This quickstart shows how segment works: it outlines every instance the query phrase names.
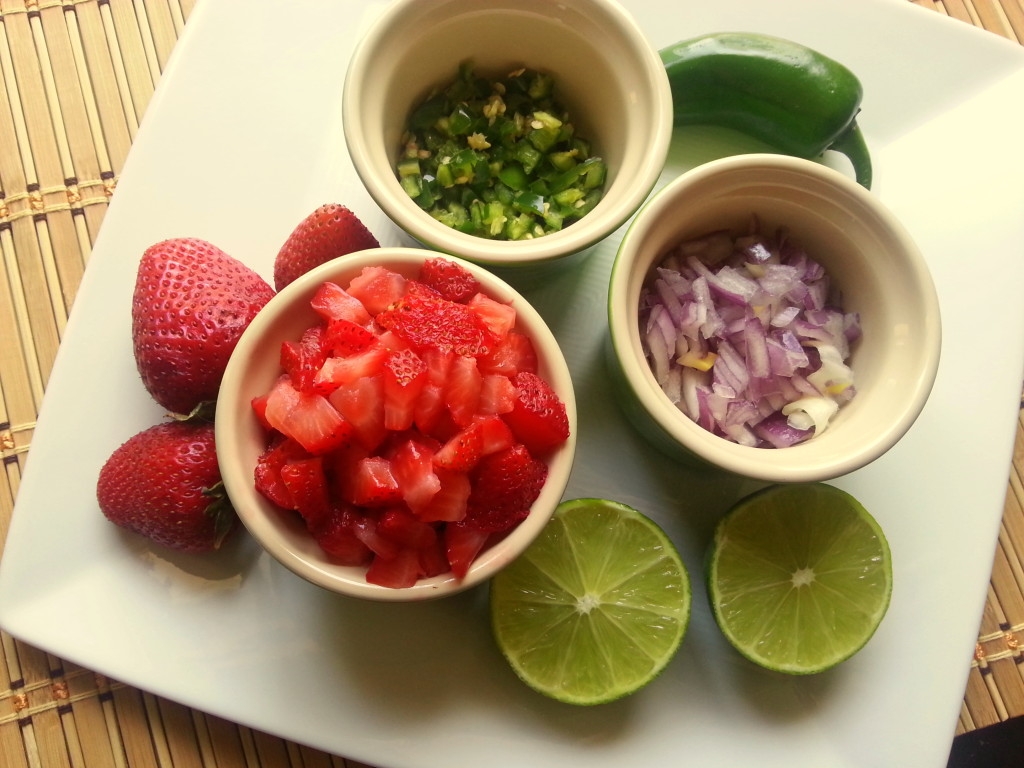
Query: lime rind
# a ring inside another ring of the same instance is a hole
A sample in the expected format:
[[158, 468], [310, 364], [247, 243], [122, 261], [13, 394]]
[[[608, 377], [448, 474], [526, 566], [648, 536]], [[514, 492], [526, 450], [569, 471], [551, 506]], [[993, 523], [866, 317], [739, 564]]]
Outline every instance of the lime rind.
[[636, 510], [620, 503], [599, 499], [578, 499], [562, 503], [546, 528], [526, 552], [492, 579], [490, 596], [492, 627], [496, 642], [515, 673], [530, 687], [556, 700], [577, 705], [592, 705], [616, 700], [639, 690], [660, 674], [675, 655], [683, 639], [689, 619], [691, 598], [689, 577], [674, 545], [656, 524]]
[[888, 609], [892, 587], [891, 551], [879, 524], [853, 496], [839, 489], [820, 483], [768, 487], [738, 502], [717, 526], [708, 566], [708, 592], [714, 616], [724, 635], [743, 656], [766, 668], [792, 674], [814, 674], [831, 668], [857, 654], [874, 634]]

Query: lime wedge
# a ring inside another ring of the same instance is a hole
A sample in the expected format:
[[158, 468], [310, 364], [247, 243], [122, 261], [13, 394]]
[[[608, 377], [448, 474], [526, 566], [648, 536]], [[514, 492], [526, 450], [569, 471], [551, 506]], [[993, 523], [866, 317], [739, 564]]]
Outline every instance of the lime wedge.
[[790, 674], [810, 674], [824, 671], [855, 655], [873, 635], [889, 607], [892, 585], [891, 552], [881, 529], [864, 507], [850, 494], [824, 483], [770, 486], [738, 502], [717, 526], [708, 564], [708, 593], [715, 618], [724, 635], [741, 654], [763, 667]]
[[676, 549], [660, 527], [638, 511], [620, 503], [601, 499], [579, 499], [560, 503], [552, 519], [527, 551], [493, 578], [490, 587], [491, 621], [496, 643], [518, 676], [530, 687], [556, 700], [577, 705], [591, 705], [611, 701], [635, 692], [656, 677], [674, 656], [684, 636], [690, 612], [691, 594], [689, 578]]

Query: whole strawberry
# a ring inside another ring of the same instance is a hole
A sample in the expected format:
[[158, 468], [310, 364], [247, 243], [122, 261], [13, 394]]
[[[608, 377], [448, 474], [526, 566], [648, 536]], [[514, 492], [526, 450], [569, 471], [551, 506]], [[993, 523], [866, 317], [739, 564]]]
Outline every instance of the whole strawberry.
[[164, 546], [186, 552], [207, 552], [218, 548], [227, 535], [237, 527], [238, 519], [223, 488], [215, 450], [214, 427], [210, 422], [190, 421], [163, 422], [136, 434], [112, 453], [100, 471], [97, 484], [97, 497], [102, 514], [112, 522]]
[[158, 403], [173, 413], [189, 414], [201, 403], [215, 400], [225, 367], [240, 336], [256, 314], [275, 293], [269, 284], [244, 264], [208, 242], [191, 238], [174, 238], [154, 244], [144, 252], [138, 270], [132, 305], [132, 336], [136, 364], [145, 387]]
[[379, 242], [351, 210], [339, 204], [331, 203], [321, 206], [299, 223], [281, 248], [275, 260], [274, 271], [274, 287], [279, 291], [300, 276], [317, 266], [340, 256], [360, 250], [379, 247]]

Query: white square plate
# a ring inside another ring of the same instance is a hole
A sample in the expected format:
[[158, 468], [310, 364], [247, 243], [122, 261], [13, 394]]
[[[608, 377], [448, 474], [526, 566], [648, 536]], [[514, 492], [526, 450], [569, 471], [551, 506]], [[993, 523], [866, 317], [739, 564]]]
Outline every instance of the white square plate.
[[[740, 28], [793, 38], [841, 60], [861, 77], [866, 95], [860, 121], [874, 153], [877, 193], [901, 218], [925, 252], [940, 294], [945, 335], [938, 379], [925, 413], [901, 443], [874, 465], [835, 482], [861, 499], [884, 527], [894, 555], [895, 589], [889, 614], [867, 648], [842, 667], [820, 676], [797, 680], [756, 669], [733, 653], [718, 633], [700, 588], [701, 560], [714, 523], [731, 502], [754, 487], [679, 470], [648, 448], [622, 419], [606, 388], [602, 356], [605, 287], [617, 236], [595, 248], [582, 269], [529, 292], [564, 346], [578, 390], [580, 451], [567, 496], [608, 496], [643, 509], [661, 522], [678, 545], [697, 585], [691, 627], [679, 655], [661, 677], [633, 698], [583, 711], [543, 699], [519, 683], [491, 644], [482, 589], [445, 602], [406, 606], [351, 603], [310, 586], [270, 560], [243, 534], [218, 558], [174, 557], [157, 553], [103, 521], [93, 497], [102, 460], [123, 440], [162, 417], [137, 379], [131, 352], [128, 312], [137, 261], [145, 246], [168, 236], [206, 237], [269, 277], [274, 254], [297, 221], [324, 201], [346, 202], [387, 245], [404, 242], [359, 185], [344, 149], [339, 92], [352, 46], [379, 4], [315, 0], [205, 0], [198, 4], [143, 122], [82, 283], [45, 399], [0, 569], [0, 622], [11, 635], [111, 677], [244, 724], [369, 763], [396, 768], [460, 765], [519, 766], [887, 765], [944, 766], [959, 711], [997, 539], [1024, 363], [1024, 155], [1024, 49], [901, 0], [796, 0], [628, 1], [655, 48], [702, 33]], [[710, 157], [750, 146], [720, 131], [679, 131], [665, 178]]]

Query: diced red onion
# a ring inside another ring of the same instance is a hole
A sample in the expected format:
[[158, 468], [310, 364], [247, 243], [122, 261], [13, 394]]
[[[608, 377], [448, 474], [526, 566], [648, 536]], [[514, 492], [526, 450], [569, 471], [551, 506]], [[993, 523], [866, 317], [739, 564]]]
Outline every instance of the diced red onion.
[[762, 447], [787, 447], [821, 433], [840, 406], [856, 394], [852, 371], [847, 363], [851, 347], [862, 336], [859, 315], [843, 311], [833, 299], [825, 269], [782, 229], [771, 236], [762, 233], [756, 218], [749, 231], [738, 236], [719, 230], [680, 244], [667, 254], [642, 292], [640, 310], [645, 351], [659, 383], [676, 406], [706, 429], [741, 444]]

